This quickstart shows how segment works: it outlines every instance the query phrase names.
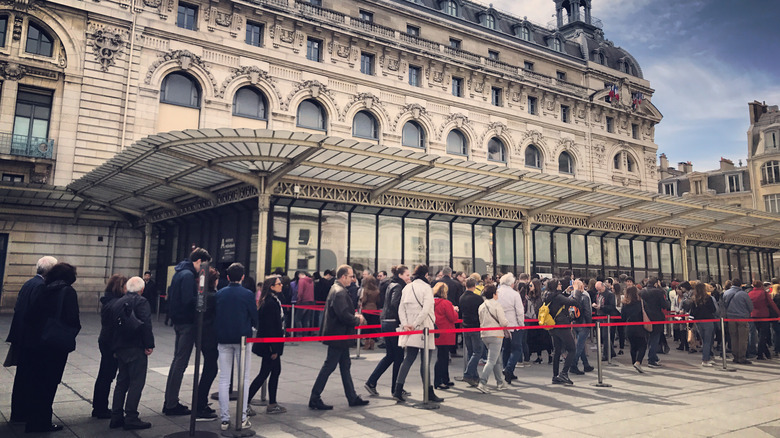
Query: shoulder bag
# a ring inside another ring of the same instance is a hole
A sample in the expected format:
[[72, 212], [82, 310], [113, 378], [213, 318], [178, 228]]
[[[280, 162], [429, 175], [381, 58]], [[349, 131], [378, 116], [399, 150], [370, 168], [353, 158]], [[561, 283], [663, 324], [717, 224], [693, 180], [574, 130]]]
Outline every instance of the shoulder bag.
[[[650, 322], [650, 319], [647, 314], [644, 307], [644, 302], [641, 298], [640, 300], [642, 311], [642, 316], [643, 322]], [[644, 324], [642, 325], [645, 330], [652, 333], [653, 329], [652, 324]]]
[[[487, 310], [488, 314], [495, 320], [499, 327], [501, 327], [501, 324], [498, 318], [488, 309]], [[503, 328], [503, 334], [505, 338], [510, 339], [511, 339], [511, 335], [510, 331], [506, 328]]]
[[[423, 308], [423, 305], [417, 296], [416, 291], [414, 288], [412, 283], [410, 283], [414, 297], [421, 309]], [[434, 328], [434, 330], [438, 330], [438, 326], [436, 324], [434, 319], [429, 315], [428, 316], [432, 321]], [[434, 333], [434, 338], [438, 338], [440, 337], [440, 333]]]

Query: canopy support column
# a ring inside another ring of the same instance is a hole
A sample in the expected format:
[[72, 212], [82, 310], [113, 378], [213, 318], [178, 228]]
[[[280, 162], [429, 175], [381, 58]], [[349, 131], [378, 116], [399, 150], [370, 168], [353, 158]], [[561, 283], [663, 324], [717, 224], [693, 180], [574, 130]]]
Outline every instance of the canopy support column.
[[684, 281], [689, 281], [689, 271], [687, 255], [687, 235], [682, 235], [680, 239], [681, 255], [682, 277]]
[[270, 194], [262, 192], [258, 196], [258, 230], [256, 254], [257, 254], [256, 274], [257, 282], [263, 282], [267, 273], [266, 271], [268, 247], [268, 226], [269, 218], [268, 214], [270, 209]]
[[527, 217], [523, 223], [524, 255], [524, 272], [531, 276], [531, 257], [532, 253], [531, 248], [532, 244], [531, 233], [531, 219]]
[[143, 259], [141, 269], [142, 274], [148, 270], [150, 270], [151, 246], [153, 227], [152, 223], [146, 223], [144, 229], [144, 242]]

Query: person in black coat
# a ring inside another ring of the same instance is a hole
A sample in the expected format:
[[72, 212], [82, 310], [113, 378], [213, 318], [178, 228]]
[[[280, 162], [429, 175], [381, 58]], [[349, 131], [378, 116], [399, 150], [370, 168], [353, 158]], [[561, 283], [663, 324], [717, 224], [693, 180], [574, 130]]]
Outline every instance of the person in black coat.
[[[651, 277], [648, 281], [648, 287], [642, 290], [640, 296], [644, 302], [645, 311], [651, 321], [664, 321], [665, 317], [663, 310], [670, 310], [670, 304], [667, 300], [666, 295], [660, 288], [660, 281], [655, 277]], [[648, 366], [656, 368], [661, 366], [659, 360], [657, 353], [661, 336], [663, 335], [664, 324], [653, 324], [653, 331], [649, 334], [648, 347]]]
[[44, 284], [32, 291], [29, 304], [22, 326], [22, 348], [20, 360], [23, 366], [28, 367], [30, 379], [29, 391], [32, 395], [29, 401], [25, 432], [47, 432], [61, 430], [63, 426], [52, 423], [52, 405], [67, 362], [69, 352], [53, 349], [44, 345], [43, 339], [44, 329], [49, 318], [54, 319], [59, 312], [61, 324], [71, 328], [78, 332], [81, 328], [79, 316], [78, 298], [75, 289], [71, 286], [76, 280], [76, 267], [66, 263], [57, 263], [46, 275]]
[[[554, 347], [553, 366], [553, 373], [552, 384], [560, 384], [573, 385], [574, 383], [569, 379], [568, 372], [574, 362], [576, 349], [576, 345], [570, 328], [553, 328], [550, 332], [553, 342]], [[551, 315], [555, 320], [555, 325], [564, 325], [572, 323], [570, 322], [568, 307], [578, 307], [578, 303], [573, 299], [562, 294], [561, 289], [561, 283], [556, 279], [552, 279], [548, 282], [547, 293], [544, 303], [547, 304]], [[559, 371], [560, 358], [564, 348], [567, 353], [563, 368]]]
[[[628, 325], [625, 330], [627, 336], [630, 344], [630, 350], [631, 360], [634, 367], [639, 373], [643, 373], [641, 365], [645, 355], [647, 345], [648, 331], [641, 325]], [[621, 311], [621, 322], [639, 322], [643, 321], [643, 315], [642, 311], [643, 303], [635, 286], [632, 286], [627, 288], [624, 294], [623, 303]]]
[[[117, 360], [119, 371], [113, 396], [110, 429], [122, 427], [126, 430], [148, 429], [152, 424], [139, 419], [138, 407], [143, 389], [145, 385], [148, 365], [148, 357], [155, 347], [151, 318], [151, 308], [147, 300], [142, 296], [145, 284], [142, 278], [135, 276], [126, 281], [126, 294], [111, 304], [112, 319], [115, 323], [110, 326], [111, 348]], [[133, 330], [128, 322], [133, 316], [140, 325]], [[120, 320], [124, 320], [121, 326], [115, 322]]]
[[[592, 306], [595, 311], [597, 316], [615, 316], [619, 314], [616, 305], [616, 297], [614, 293], [607, 288], [604, 282], [596, 282], [595, 287], [598, 293], [593, 300]], [[616, 328], [610, 328], [604, 327], [601, 329], [602, 343], [602, 361], [608, 361], [607, 355], [609, 352], [613, 358], [616, 356], [613, 346], [616, 332]], [[606, 335], [609, 330], [609, 336]]]
[[212, 421], [217, 419], [216, 411], [209, 406], [209, 393], [212, 385], [218, 373], [218, 348], [214, 323], [216, 316], [216, 292], [220, 276], [220, 272], [210, 265], [207, 280], [207, 286], [204, 292], [206, 305], [203, 315], [203, 322], [201, 338], [201, 353], [203, 357], [203, 366], [198, 385], [198, 394], [196, 416], [198, 421]]
[[[320, 331], [320, 336], [341, 335], [351, 335], [356, 333], [355, 327], [359, 324], [366, 324], [365, 318], [356, 312], [346, 288], [353, 282], [355, 277], [352, 268], [347, 265], [343, 265], [338, 268], [335, 281], [327, 297], [322, 324]], [[328, 379], [337, 366], [339, 367], [346, 396], [350, 406], [363, 406], [369, 403], [356, 394], [350, 373], [351, 363], [349, 355], [349, 347], [355, 344], [354, 340], [330, 340], [322, 342], [328, 346], [327, 357], [317, 377], [310, 396], [309, 407], [316, 410], [329, 410], [333, 408], [322, 401], [321, 396]]]
[[108, 407], [108, 400], [111, 384], [117, 373], [118, 367], [117, 361], [111, 348], [112, 339], [109, 335], [113, 322], [111, 304], [124, 295], [127, 278], [119, 274], [114, 274], [109, 279], [104, 292], [104, 296], [100, 298], [101, 308], [101, 329], [98, 341], [99, 350], [101, 355], [99, 371], [94, 385], [92, 407], [93, 405], [92, 416], [101, 419], [111, 419], [111, 412]]
[[[266, 413], [271, 414], [285, 413], [287, 409], [277, 404], [277, 394], [278, 382], [281, 371], [281, 357], [284, 347], [284, 342], [277, 343], [254, 343], [251, 351], [262, 358], [262, 365], [260, 371], [249, 387], [248, 398], [250, 402], [267, 378], [271, 377], [268, 384], [269, 403], [266, 409]], [[285, 337], [282, 307], [277, 295], [282, 291], [283, 284], [279, 275], [266, 278], [263, 284], [259, 303], [258, 316], [257, 337]]]
[[146, 271], [143, 276], [145, 282], [144, 293], [144, 297], [149, 302], [152, 313], [157, 312], [158, 297], [158, 293], [156, 283], [152, 278], [151, 271]]
[[24, 283], [17, 296], [17, 300], [14, 309], [14, 314], [6, 341], [11, 344], [5, 366], [17, 366], [13, 384], [10, 422], [25, 422], [28, 411], [27, 403], [30, 396], [28, 370], [19, 362], [23, 339], [23, 323], [25, 315], [29, 307], [30, 299], [33, 290], [44, 283], [44, 277], [57, 262], [56, 258], [49, 256], [44, 256], [38, 260], [36, 267], [36, 275]]
[[[432, 286], [439, 282], [442, 282], [446, 284], [448, 289], [447, 295], [447, 299], [452, 302], [453, 306], [458, 306], [459, 304], [460, 296], [464, 293], [465, 289], [461, 283], [451, 277], [452, 273], [452, 268], [446, 267], [441, 271], [442, 275], [441, 279], [433, 283]], [[457, 353], [458, 341], [452, 346], [450, 348], [451, 357], [460, 357]], [[460, 334], [456, 334], [457, 338]]]

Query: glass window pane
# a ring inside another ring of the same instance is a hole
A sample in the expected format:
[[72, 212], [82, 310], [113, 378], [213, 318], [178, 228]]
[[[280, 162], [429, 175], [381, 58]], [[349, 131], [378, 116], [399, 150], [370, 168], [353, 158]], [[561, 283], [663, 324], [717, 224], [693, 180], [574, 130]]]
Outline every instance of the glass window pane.
[[502, 162], [506, 162], [505, 153], [505, 148], [503, 142], [496, 138], [494, 138], [489, 141], [488, 146], [488, 160], [493, 161]]
[[264, 98], [258, 91], [248, 87], [244, 87], [237, 91], [234, 100], [233, 114], [241, 116], [262, 119], [266, 119], [266, 112]]
[[571, 245], [571, 250], [572, 264], [586, 264], [586, 259], [585, 252], [586, 254], [585, 236], [583, 235], [572, 234], [570, 237]]
[[315, 129], [325, 129], [325, 121], [322, 109], [317, 102], [306, 100], [301, 103], [298, 109], [297, 122], [298, 126]]
[[706, 247], [696, 246], [696, 258], [697, 266], [696, 279], [707, 282], [709, 281], [709, 273], [706, 256]]
[[423, 140], [422, 130], [419, 125], [414, 122], [409, 121], [405, 124], [402, 131], [402, 145], [405, 146], [416, 147], [420, 148], [424, 147]]
[[625, 271], [630, 271], [632, 262], [631, 257], [630, 241], [626, 239], [618, 239], [619, 266], [621, 268]]
[[675, 279], [683, 279], [682, 262], [682, 252], [680, 244], [675, 243], [671, 245], [672, 247], [672, 252], [673, 268], [675, 276]]
[[710, 275], [710, 281], [719, 282], [719, 270], [717, 256], [717, 248], [711, 247], [707, 249], [709, 260], [708, 266], [708, 270]]
[[762, 276], [760, 271], [760, 267], [758, 261], [758, 256], [757, 252], [753, 251], [749, 251], [751, 274], [753, 279], [758, 280], [762, 280]]
[[496, 253], [497, 265], [499, 273], [503, 274], [511, 272], [514, 273], [522, 272], [522, 270], [518, 271], [515, 266], [514, 255], [515, 257], [514, 244], [514, 231], [512, 228], [496, 227], [495, 232]]
[[353, 269], [360, 270], [367, 268], [371, 270], [375, 270], [376, 254], [376, 216], [372, 215], [352, 213], [351, 217], [350, 228], [349, 262]]
[[646, 264], [649, 269], [653, 269], [657, 270], [659, 268], [658, 255], [658, 242], [652, 242], [648, 241], [645, 242], [647, 258], [646, 260]]
[[468, 273], [474, 272], [473, 266], [472, 237], [471, 224], [453, 223], [452, 226], [453, 264], [452, 268], [456, 271], [462, 271]]
[[720, 259], [720, 273], [721, 277], [720, 279], [720, 283], [724, 283], [732, 278], [729, 268], [727, 257], [727, 250], [724, 248], [719, 248], [718, 251]]
[[404, 222], [404, 264], [408, 266], [413, 270], [416, 265], [426, 263], [426, 245], [427, 241], [425, 220], [417, 219], [410, 219], [406, 218]]
[[672, 280], [672, 264], [671, 245], [668, 243], [660, 243], [660, 250], [661, 264], [660, 268], [662, 273], [667, 274], [663, 277], [668, 280]]
[[522, 228], [518, 227], [515, 231], [515, 238], [516, 248], [515, 250], [517, 262], [516, 273], [522, 273], [524, 272], [530, 274], [530, 272], [525, 272], [525, 243], [524, 234]]
[[603, 238], [603, 244], [604, 264], [607, 266], [617, 266], [617, 257], [616, 238]]
[[377, 251], [378, 255], [378, 269], [390, 272], [390, 268], [395, 265], [399, 264], [402, 258], [401, 249], [401, 237], [402, 233], [401, 226], [401, 218], [396, 217], [380, 216], [378, 221], [379, 229], [379, 238]]
[[492, 275], [494, 273], [493, 252], [493, 238], [492, 227], [483, 225], [474, 225], [475, 259], [474, 271], [483, 274], [488, 273]]
[[271, 266], [271, 272], [280, 267], [284, 271], [288, 271], [288, 275], [291, 276], [294, 274], [294, 270], [288, 270], [286, 264], [286, 260], [288, 244], [287, 233], [288, 207], [278, 207], [274, 206], [271, 221], [272, 219]]
[[323, 271], [327, 269], [335, 270], [341, 265], [347, 263], [348, 229], [348, 213], [335, 211], [323, 210], [321, 221], [321, 239], [319, 257], [319, 270]]
[[466, 155], [466, 150], [465, 137], [458, 130], [453, 130], [448, 134], [447, 138], [446, 147], [447, 153], [457, 154], [462, 155]]
[[553, 236], [554, 240], [555, 262], [559, 265], [558, 268], [560, 270], [568, 268], [569, 260], [569, 254], [568, 235], [564, 233], [554, 233]]
[[311, 273], [317, 271], [317, 258], [319, 214], [318, 210], [312, 209], [296, 208], [294, 207], [290, 209], [290, 243], [289, 258], [290, 264], [288, 271], [293, 272], [296, 270], [305, 270]]
[[445, 267], [449, 267], [450, 263], [450, 225], [448, 222], [436, 221], [429, 221], [429, 242], [428, 246], [429, 250], [429, 264], [430, 271], [435, 272]]
[[748, 259], [748, 252], [745, 250], [739, 250], [739, 258], [741, 270], [741, 278], [743, 282], [748, 283], [752, 282], [753, 278], [751, 277], [749, 268]]
[[599, 267], [602, 263], [602, 256], [601, 241], [600, 237], [594, 236], [587, 236], [588, 265], [593, 266]]
[[361, 111], [356, 114], [353, 121], [353, 135], [357, 137], [372, 139], [377, 139], [377, 131], [375, 118], [371, 114], [364, 111]]
[[697, 266], [696, 266], [694, 254], [695, 254], [695, 246], [689, 244], [687, 248], [688, 274], [688, 279], [691, 280], [698, 279], [697, 270]]
[[642, 269], [646, 268], [645, 251], [645, 241], [632, 240], [633, 250], [633, 265], [635, 269]]
[[547, 231], [534, 231], [534, 237], [535, 253], [534, 262], [551, 262], [550, 243], [551, 236], [550, 235], [551, 233]]

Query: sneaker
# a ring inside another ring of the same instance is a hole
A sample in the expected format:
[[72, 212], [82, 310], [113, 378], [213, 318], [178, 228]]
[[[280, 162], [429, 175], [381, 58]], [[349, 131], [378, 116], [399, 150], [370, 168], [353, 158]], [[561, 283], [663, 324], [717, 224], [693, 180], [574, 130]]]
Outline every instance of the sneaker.
[[393, 393], [393, 398], [396, 402], [401, 403], [405, 403], [406, 401], [406, 396], [405, 391], [401, 390], [403, 391], [397, 391]]
[[242, 422], [241, 427], [242, 430], [247, 429], [249, 429], [251, 426], [251, 424], [248, 418]]
[[216, 420], [218, 416], [214, 410], [208, 407], [198, 410], [196, 416], [196, 421], [203, 422]]
[[516, 365], [517, 368], [524, 368], [525, 366], [524, 362], [518, 362]]
[[565, 384], [565, 382], [557, 376], [554, 376], [552, 379], [552, 384]]
[[220, 427], [222, 431], [226, 431], [228, 430], [230, 425], [229, 421], [222, 421]]
[[251, 407], [247, 407], [246, 414], [247, 417], [255, 416], [257, 413]]
[[577, 367], [572, 367], [570, 370], [571, 373], [577, 375], [583, 375], [585, 374], [584, 371], [579, 370]]
[[467, 383], [471, 386], [473, 387], [477, 387], [479, 383], [479, 380], [474, 378], [468, 377], [464, 377], [463, 381]]
[[402, 393], [404, 397], [411, 397], [411, 392], [404, 390], [403, 389]]
[[179, 403], [173, 408], [167, 408], [163, 407], [162, 412], [167, 416], [182, 416], [191, 414], [191, 410], [186, 406]]
[[643, 368], [642, 370], [641, 365], [639, 362], [635, 362], [633, 365], [633, 366], [636, 370], [638, 372], [641, 374], [644, 373]]
[[584, 373], [585, 372], [590, 372], [594, 371], [595, 368], [589, 365], [588, 365], [583, 368]]
[[508, 386], [504, 381], [500, 381], [502, 382], [499, 382], [496, 388], [497, 391], [501, 391], [507, 389], [508, 387]]
[[713, 367], [713, 364], [710, 362], [702, 362], [701, 365], [703, 367]]
[[364, 384], [364, 388], [366, 389], [370, 396], [379, 396], [379, 394], [377, 390], [376, 389], [376, 385], [372, 385], [367, 382], [367, 383]]
[[663, 366], [657, 362], [648, 362], [648, 367], [653, 368], [660, 368]]
[[279, 414], [286, 413], [287, 409], [277, 404], [278, 405], [268, 406], [266, 409], [266, 414]]
[[488, 387], [484, 384], [480, 382], [477, 386], [477, 390], [478, 390], [483, 393], [488, 394], [490, 393], [490, 391]]

